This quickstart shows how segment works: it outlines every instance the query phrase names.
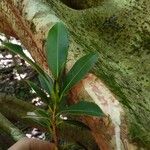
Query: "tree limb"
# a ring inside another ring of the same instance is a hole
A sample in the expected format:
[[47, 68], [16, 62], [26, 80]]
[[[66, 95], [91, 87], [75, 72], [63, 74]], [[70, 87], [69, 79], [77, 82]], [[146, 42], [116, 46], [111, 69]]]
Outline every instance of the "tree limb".
[[13, 141], [17, 141], [21, 138], [24, 137], [24, 134], [16, 127], [5, 117], [0, 113], [0, 129], [2, 130], [9, 135], [15, 140]]

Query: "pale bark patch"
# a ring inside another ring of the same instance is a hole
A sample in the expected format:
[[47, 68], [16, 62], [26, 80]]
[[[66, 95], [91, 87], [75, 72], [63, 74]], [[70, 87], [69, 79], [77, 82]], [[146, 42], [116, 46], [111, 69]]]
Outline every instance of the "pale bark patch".
[[54, 12], [54, 11], [51, 10], [50, 7], [49, 7], [43, 3], [43, 2], [39, 0], [40, 1], [34, 0], [25, 0], [23, 3], [24, 7], [23, 10], [23, 14], [26, 18], [28, 21], [32, 22], [35, 27], [36, 32], [38, 32], [47, 33], [49, 28], [53, 26], [55, 23], [60, 21], [56, 16]]
[[121, 106], [116, 98], [110, 91], [102, 81], [92, 74], [89, 74], [87, 78], [84, 80], [83, 81], [83, 85], [85, 89], [96, 104], [102, 109], [104, 113], [110, 117], [113, 124], [114, 124], [115, 130], [116, 148], [118, 150], [122, 149], [121, 148], [120, 131], [121, 119], [121, 115], [123, 112], [123, 110]]

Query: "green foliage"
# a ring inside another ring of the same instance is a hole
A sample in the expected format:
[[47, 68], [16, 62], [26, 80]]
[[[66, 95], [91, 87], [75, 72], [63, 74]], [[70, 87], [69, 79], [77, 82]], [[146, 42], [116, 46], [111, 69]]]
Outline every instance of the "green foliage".
[[50, 117], [47, 111], [46, 111], [42, 109], [38, 109], [33, 112], [28, 112], [27, 116], [26, 116], [23, 118], [29, 119], [36, 123], [42, 127], [47, 128], [45, 129], [49, 129], [49, 127], [51, 124], [49, 117]]
[[89, 54], [88, 54], [85, 56], [79, 59], [71, 69], [66, 76], [64, 80], [63, 92], [62, 92], [63, 94], [69, 90], [71, 88], [79, 81], [84, 77], [94, 64], [97, 60], [98, 59], [98, 55], [95, 53], [91, 53]]
[[47, 84], [46, 80], [39, 74], [38, 78], [40, 82], [41, 86], [42, 89], [45, 90], [50, 96], [52, 89], [51, 90], [53, 83], [50, 77], [47, 75], [48, 80], [49, 78], [50, 85], [49, 87], [49, 84]]
[[89, 130], [91, 129], [88, 127], [88, 126], [81, 122], [80, 121], [67, 119], [68, 120], [64, 120], [63, 122], [70, 125], [75, 126], [79, 126], [77, 127], [83, 128]]
[[34, 62], [29, 58], [27, 57], [23, 51], [22, 47], [16, 44], [8, 43], [9, 42], [4, 42], [3, 45], [8, 49], [13, 52], [17, 54], [30, 64], [32, 67], [32, 68], [36, 70], [46, 83], [48, 87], [50, 92], [52, 91], [52, 80], [48, 74], [42, 70], [42, 69], [39, 65]]
[[46, 93], [39, 87], [34, 83], [30, 81], [27, 81], [28, 85], [36, 92], [38, 96], [42, 98], [42, 99], [46, 104], [50, 104], [50, 99], [48, 98]]
[[63, 70], [65, 66], [68, 53], [68, 49], [69, 45], [68, 36], [66, 27], [61, 23], [57, 23], [57, 24], [53, 26], [51, 30], [50, 30], [48, 34], [46, 46], [47, 46], [46, 52], [47, 60], [49, 67], [51, 70], [55, 79], [59, 79], [58, 78], [63, 71]]
[[47, 109], [38, 109], [33, 112], [29, 112], [25, 118], [31, 119], [39, 124], [43, 127], [48, 129], [53, 138], [54, 143], [59, 147], [60, 146], [58, 134], [57, 135], [59, 125], [59, 128], [61, 124], [69, 124], [75, 126], [79, 126], [89, 130], [89, 128], [83, 123], [79, 121], [75, 120], [71, 120], [67, 118], [67, 120], [62, 117], [63, 115], [68, 116], [72, 115], [75, 116], [79, 116], [83, 115], [100, 117], [103, 116], [103, 113], [99, 107], [94, 103], [85, 101], [81, 101], [75, 104], [69, 106], [67, 103], [67, 99], [68, 95], [67, 94], [72, 87], [83, 78], [92, 67], [98, 58], [98, 53], [91, 53], [86, 55], [78, 60], [67, 74], [64, 74], [65, 70], [68, 52], [68, 37], [67, 28], [61, 23], [56, 23], [49, 32], [48, 35], [46, 45], [46, 53], [48, 65], [50, 70], [52, 71], [53, 79], [38, 65], [26, 56], [22, 50], [21, 46], [15, 44], [7, 43], [3, 43], [4, 46], [13, 52], [19, 55], [31, 65], [39, 74], [39, 79], [42, 87], [39, 87], [31, 81], [26, 81], [30, 86], [37, 94], [47, 105]]
[[100, 108], [94, 103], [85, 101], [81, 101], [77, 103], [68, 107], [63, 108], [60, 112], [60, 113], [64, 114], [63, 113], [67, 114], [76, 115], [85, 115], [94, 116], [98, 116], [98, 117], [103, 115], [103, 114]]

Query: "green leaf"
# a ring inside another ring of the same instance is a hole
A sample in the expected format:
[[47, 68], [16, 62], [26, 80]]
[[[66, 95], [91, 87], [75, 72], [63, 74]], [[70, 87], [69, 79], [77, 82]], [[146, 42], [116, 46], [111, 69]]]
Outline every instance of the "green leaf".
[[86, 75], [92, 67], [97, 60], [98, 58], [98, 54], [96, 53], [91, 53], [89, 54], [88, 54], [78, 60], [71, 69], [66, 76], [66, 78], [64, 80], [63, 92], [61, 93], [64, 94], [66, 92]]
[[68, 124], [80, 127], [85, 129], [90, 130], [90, 128], [86, 125], [80, 121], [74, 120], [63, 120], [63, 122]]
[[34, 62], [29, 58], [27, 57], [23, 51], [22, 47], [16, 44], [9, 43], [7, 42], [3, 42], [2, 44], [11, 51], [17, 54], [30, 64], [34, 70], [35, 69], [42, 77], [44, 81], [45, 79], [45, 83], [46, 82], [50, 92], [51, 90], [52, 92], [52, 80], [47, 73], [42, 70], [41, 67]]
[[65, 108], [63, 108], [60, 110], [60, 114], [62, 113], [74, 115], [82, 115], [95, 116], [99, 116], [97, 117], [103, 116], [103, 112], [102, 111], [99, 107], [99, 106], [94, 103], [85, 101], [79, 101], [81, 102], [77, 103]]
[[45, 74], [41, 68], [29, 58], [27, 57], [23, 51], [22, 47], [19, 45], [6, 42], [4, 42], [3, 45], [11, 51], [19, 55], [26, 61], [39, 73], [43, 75]]
[[48, 98], [45, 92], [39, 87], [34, 83], [30, 81], [26, 81], [29, 85], [36, 93], [41, 99], [43, 101], [47, 104], [50, 104], [50, 98]]
[[[44, 77], [39, 74], [39, 76], [38, 76], [42, 89], [44, 89], [50, 96], [51, 88], [51, 87], [53, 85], [53, 81], [51, 79], [51, 77], [50, 79], [48, 75], [47, 76], [47, 80], [49, 78], [49, 82], [45, 82], [47, 81], [43, 78]], [[51, 85], [50, 87], [49, 85], [50, 85]]]
[[50, 118], [49, 120], [50, 117], [45, 110], [39, 109], [38, 109], [33, 112], [27, 112], [27, 116], [23, 117], [23, 118], [31, 120], [35, 123], [36, 123], [41, 126], [45, 128], [45, 127], [48, 128], [49, 127], [51, 123], [50, 122]]
[[69, 45], [67, 29], [63, 23], [59, 22], [60, 23], [56, 23], [50, 30], [48, 34], [46, 46], [47, 60], [49, 67], [52, 72], [52, 73], [56, 80], [59, 76], [62, 72], [65, 66], [67, 58], [68, 52], [68, 45]]
[[34, 112], [38, 115], [42, 117], [44, 117], [48, 119], [49, 121], [51, 114], [49, 113], [44, 109], [36, 109]]

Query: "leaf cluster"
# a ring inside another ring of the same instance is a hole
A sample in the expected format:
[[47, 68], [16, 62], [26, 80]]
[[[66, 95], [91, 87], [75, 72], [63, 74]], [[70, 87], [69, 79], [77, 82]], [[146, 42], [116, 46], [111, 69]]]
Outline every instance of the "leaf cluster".
[[90, 53], [84, 56], [77, 61], [67, 74], [66, 71], [66, 65], [68, 54], [69, 41], [67, 28], [65, 27], [63, 23], [59, 22], [54, 25], [49, 31], [46, 42], [46, 55], [48, 66], [52, 73], [52, 77], [43, 70], [40, 66], [25, 55], [21, 46], [15, 44], [9, 43], [3, 43], [3, 45], [11, 51], [19, 55], [33, 67], [38, 73], [41, 86], [38, 86], [34, 83], [30, 81], [26, 81], [29, 85], [31, 87], [47, 106], [47, 109], [38, 109], [33, 112], [28, 112], [26, 118], [30, 118], [43, 127], [48, 129], [53, 138], [55, 144], [58, 144], [58, 135], [57, 131], [58, 127], [62, 124], [70, 124], [75, 126], [79, 126], [84, 128], [89, 129], [86, 125], [79, 121], [75, 120], [69, 119], [69, 116], [79, 116], [83, 115], [94, 116], [99, 117], [103, 115], [103, 113], [99, 107], [95, 103], [89, 102], [82, 100], [75, 104], [69, 105], [67, 102], [69, 92], [72, 87], [82, 79], [89, 71], [98, 59], [98, 53]]

